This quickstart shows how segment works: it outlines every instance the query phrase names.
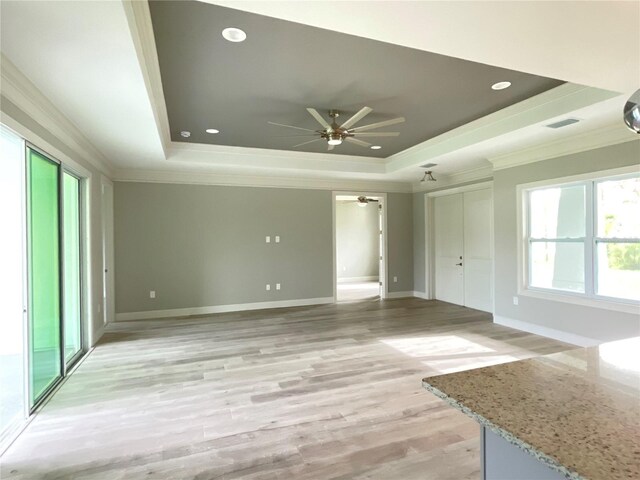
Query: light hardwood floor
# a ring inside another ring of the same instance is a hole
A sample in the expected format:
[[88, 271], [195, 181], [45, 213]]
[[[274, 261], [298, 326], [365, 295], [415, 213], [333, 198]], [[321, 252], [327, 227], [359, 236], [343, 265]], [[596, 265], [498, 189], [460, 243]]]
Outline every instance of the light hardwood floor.
[[374, 281], [375, 282], [359, 282], [337, 283], [337, 301], [363, 301], [367, 300], [372, 301], [378, 301], [380, 297], [380, 288], [379, 283]]
[[98, 346], [67, 381], [2, 459], [0, 478], [93, 479], [401, 479], [463, 480], [479, 478], [479, 425], [421, 388], [422, 377], [439, 372], [450, 372], [565, 350], [568, 345], [492, 324], [488, 314], [440, 302], [415, 299], [399, 299], [216, 315], [207, 317], [112, 324]]

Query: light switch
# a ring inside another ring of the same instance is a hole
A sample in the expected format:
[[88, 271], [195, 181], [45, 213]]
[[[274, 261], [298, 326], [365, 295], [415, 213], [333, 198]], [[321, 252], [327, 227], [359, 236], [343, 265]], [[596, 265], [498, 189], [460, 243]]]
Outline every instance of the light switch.
[[275, 243], [280, 243], [280, 236], [275, 236]]
[[277, 283], [276, 286], [276, 290], [280, 290], [281, 288], [281, 287], [280, 283]]
[[266, 243], [270, 243], [271, 239], [270, 240], [270, 236], [266, 236]]
[[397, 283], [397, 276], [394, 276], [393, 278], [393, 282], [396, 283]]
[[153, 299], [156, 298], [156, 292], [152, 290], [152, 291], [149, 292], [149, 297]]
[[513, 299], [513, 305], [519, 305], [519, 298], [516, 296], [514, 296]]
[[266, 291], [270, 291], [271, 287], [270, 284], [266, 284]]

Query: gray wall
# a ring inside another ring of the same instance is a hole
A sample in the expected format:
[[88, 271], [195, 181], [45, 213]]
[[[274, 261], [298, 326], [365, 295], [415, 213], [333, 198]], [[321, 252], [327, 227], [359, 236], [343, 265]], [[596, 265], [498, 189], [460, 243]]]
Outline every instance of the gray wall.
[[338, 279], [361, 277], [378, 277], [379, 271], [379, 243], [380, 245], [378, 203], [369, 203], [365, 207], [359, 206], [357, 201], [336, 201], [336, 243], [337, 275]]
[[[333, 296], [332, 197], [331, 191], [312, 190], [189, 185], [115, 182], [115, 207], [116, 312], [121, 313], [285, 300], [329, 297]], [[413, 287], [413, 265], [412, 194], [389, 194], [387, 211], [388, 233], [388, 274], [390, 291], [411, 291]], [[281, 244], [273, 243], [274, 235], [281, 236]], [[282, 283], [282, 291], [274, 290], [274, 283]], [[149, 290], [156, 290], [156, 299], [149, 298]], [[265, 235], [272, 236], [272, 243], [265, 243]], [[272, 283], [272, 290], [267, 292], [264, 286]], [[398, 277], [398, 283], [391, 282], [394, 275]]]
[[563, 331], [602, 341], [640, 335], [640, 318], [636, 315], [520, 296], [518, 306], [513, 305], [512, 297], [517, 295], [517, 253], [516, 186], [520, 184], [627, 166], [640, 164], [640, 142], [633, 141], [620, 144], [494, 172], [495, 275], [495, 315], [536, 324], [540, 326]]
[[[409, 193], [389, 193], [387, 197], [387, 237], [388, 259], [387, 265], [388, 269], [388, 292], [398, 292], [413, 291], [413, 195]], [[398, 279], [397, 283], [392, 282], [395, 275]]]
[[[115, 182], [115, 225], [116, 309], [118, 313], [323, 297], [333, 296], [332, 261], [332, 218], [331, 191]], [[149, 298], [149, 290], [156, 290], [156, 299]], [[283, 285], [280, 291], [275, 290], [275, 282]], [[271, 284], [271, 292], [264, 289], [267, 283]], [[267, 235], [271, 236], [271, 243], [264, 242]], [[273, 242], [276, 235], [280, 236], [280, 243]]]

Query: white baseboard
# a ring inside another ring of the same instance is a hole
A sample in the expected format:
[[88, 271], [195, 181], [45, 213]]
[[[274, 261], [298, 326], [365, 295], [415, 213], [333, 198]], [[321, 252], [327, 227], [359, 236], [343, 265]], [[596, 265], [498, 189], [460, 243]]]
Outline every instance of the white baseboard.
[[342, 277], [337, 279], [337, 284], [346, 283], [369, 282], [374, 281], [379, 281], [379, 276], [375, 275], [377, 276], [372, 276], [350, 277]]
[[411, 297], [415, 296], [413, 291], [401, 291], [399, 292], [388, 292], [386, 298], [389, 299], [404, 298]]
[[314, 298], [290, 300], [236, 304], [174, 309], [134, 312], [116, 313], [116, 322], [150, 319], [174, 317], [182, 317], [196, 315], [201, 315], [242, 311], [266, 309], [277, 308], [315, 305], [332, 303], [336, 300], [332, 297]]
[[425, 292], [415, 291], [412, 292], [414, 297], [419, 298], [426, 300], [432, 300]]
[[523, 321], [500, 316], [494, 315], [494, 323], [519, 330], [524, 331], [578, 346], [583, 347], [598, 345], [604, 342], [598, 340], [567, 332]]

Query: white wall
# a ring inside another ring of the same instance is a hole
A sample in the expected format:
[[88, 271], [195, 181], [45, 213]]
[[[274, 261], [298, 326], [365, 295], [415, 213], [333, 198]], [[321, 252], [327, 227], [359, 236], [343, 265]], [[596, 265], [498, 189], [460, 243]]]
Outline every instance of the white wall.
[[348, 201], [338, 200], [336, 204], [336, 242], [337, 274], [338, 280], [373, 278], [378, 278], [379, 272], [379, 219], [378, 204], [373, 202], [364, 207], [359, 206], [356, 201]]

